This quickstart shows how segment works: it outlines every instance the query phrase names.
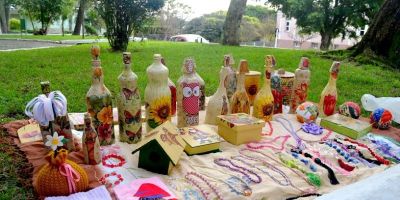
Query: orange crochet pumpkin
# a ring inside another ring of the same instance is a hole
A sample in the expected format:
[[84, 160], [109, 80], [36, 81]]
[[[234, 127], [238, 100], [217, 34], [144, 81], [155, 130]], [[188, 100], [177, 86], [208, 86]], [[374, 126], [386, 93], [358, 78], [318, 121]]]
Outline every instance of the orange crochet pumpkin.
[[84, 169], [74, 162], [67, 159], [68, 151], [64, 149], [61, 149], [56, 152], [52, 151], [46, 156], [46, 160], [50, 163], [44, 164], [40, 170], [39, 169], [36, 185], [36, 190], [40, 196], [66, 196], [73, 193], [85, 191], [88, 189], [89, 182], [88, 177]]

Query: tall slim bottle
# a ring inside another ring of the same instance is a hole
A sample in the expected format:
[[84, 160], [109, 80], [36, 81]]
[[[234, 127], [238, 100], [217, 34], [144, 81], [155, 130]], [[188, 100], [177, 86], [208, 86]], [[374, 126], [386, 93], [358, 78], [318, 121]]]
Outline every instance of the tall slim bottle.
[[124, 68], [123, 72], [119, 75], [118, 79], [120, 83], [121, 89], [120, 94], [118, 100], [118, 112], [120, 140], [122, 142], [133, 143], [137, 143], [141, 138], [142, 134], [141, 111], [141, 101], [139, 88], [137, 86], [137, 76], [131, 69], [131, 52], [123, 52], [123, 58]]
[[98, 135], [92, 124], [92, 120], [89, 114], [85, 112], [84, 116], [84, 120], [85, 126], [82, 138], [82, 147], [84, 155], [84, 160], [86, 164], [92, 165], [96, 165], [100, 163], [101, 161], [100, 149], [100, 145], [98, 137]]
[[92, 64], [92, 83], [90, 88], [86, 95], [87, 112], [92, 116], [93, 125], [98, 134], [100, 145], [109, 145], [114, 143], [115, 138], [113, 126], [113, 117], [112, 96], [109, 90], [104, 84], [104, 80], [103, 71], [101, 66], [101, 62], [99, 58], [100, 52], [100, 48], [97, 46], [92, 46], [91, 52], [93, 57]]
[[302, 57], [298, 67], [295, 71], [295, 78], [292, 90], [291, 100], [290, 109], [290, 113], [294, 113], [299, 105], [307, 100], [307, 94], [310, 81], [310, 80], [309, 59], [306, 57]]
[[236, 90], [237, 85], [237, 81], [236, 72], [232, 66], [233, 66], [234, 62], [233, 56], [231, 55], [224, 55], [223, 67], [227, 68], [228, 73], [227, 76], [226, 91], [229, 101], [231, 101], [231, 97], [232, 97]]
[[230, 104], [232, 113], [245, 113], [250, 114], [250, 101], [245, 88], [245, 76], [248, 71], [248, 64], [247, 60], [241, 60], [239, 66], [239, 73], [237, 76], [237, 87], [236, 91], [233, 95]]
[[274, 109], [274, 98], [271, 89], [271, 81], [272, 65], [273, 67], [275, 61], [274, 60], [273, 56], [269, 55], [267, 55], [265, 59], [265, 67], [264, 80], [264, 84], [256, 96], [253, 105], [253, 116], [263, 120], [267, 122], [272, 120], [273, 113]]
[[281, 113], [282, 113], [283, 98], [282, 94], [281, 79], [277, 72], [276, 70], [275, 72], [276, 60], [274, 56], [272, 56], [271, 75], [271, 86], [272, 92], [274, 99], [274, 114]]
[[339, 71], [340, 66], [340, 62], [338, 62], [334, 61], [330, 69], [330, 77], [328, 82], [321, 94], [320, 102], [319, 103], [319, 112], [326, 116], [329, 116], [335, 113], [336, 106], [337, 100], [337, 90], [336, 83]]
[[206, 109], [206, 114], [205, 123], [209, 124], [216, 125], [217, 122], [216, 119], [218, 115], [225, 115], [230, 113], [229, 99], [227, 97], [226, 87], [227, 77], [229, 73], [229, 69], [226, 67], [221, 67], [221, 69], [219, 73], [219, 86], [216, 92], [210, 97], [207, 108]]
[[[168, 87], [170, 88], [171, 94], [171, 114], [173, 117], [176, 113], [177, 107], [176, 108], [177, 100], [177, 93], [176, 89], [177, 90], [176, 86], [172, 80], [168, 77]], [[166, 65], [165, 60], [162, 56], [161, 61], [161, 62], [165, 67]]]

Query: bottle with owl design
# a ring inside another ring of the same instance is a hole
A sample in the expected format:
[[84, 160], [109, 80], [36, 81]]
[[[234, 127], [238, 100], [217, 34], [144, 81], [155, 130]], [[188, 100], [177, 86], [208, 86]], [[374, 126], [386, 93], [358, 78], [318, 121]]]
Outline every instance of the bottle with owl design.
[[137, 76], [131, 69], [131, 52], [123, 52], [123, 58], [124, 68], [123, 72], [119, 75], [118, 79], [120, 83], [121, 89], [118, 101], [119, 134], [120, 140], [122, 142], [133, 143], [137, 143], [141, 138], [142, 134], [141, 111], [141, 101], [139, 89], [137, 86]]
[[290, 113], [294, 113], [299, 105], [307, 100], [307, 94], [310, 81], [309, 59], [306, 57], [302, 57], [298, 67], [295, 71], [295, 78], [292, 89], [290, 108]]
[[241, 60], [239, 66], [239, 73], [237, 76], [237, 89], [235, 93], [233, 95], [230, 104], [232, 113], [245, 113], [250, 114], [250, 101], [245, 88], [245, 76], [248, 71], [248, 64], [247, 60]]
[[275, 61], [274, 60], [273, 56], [269, 55], [267, 55], [265, 59], [265, 63], [264, 84], [256, 96], [253, 105], [253, 116], [263, 120], [267, 122], [272, 120], [273, 113], [274, 107], [274, 98], [271, 89], [271, 81], [272, 65], [273, 67]]
[[92, 84], [89, 90], [86, 95], [87, 112], [91, 115], [94, 127], [98, 134], [99, 138], [100, 145], [109, 145], [114, 143], [115, 138], [113, 126], [113, 117], [112, 96], [109, 90], [104, 84], [104, 80], [103, 71], [101, 66], [101, 62], [99, 58], [100, 53], [100, 49], [98, 46], [94, 46], [91, 48], [92, 58], [93, 56], [92, 65]]
[[232, 55], [224, 55], [223, 67], [227, 68], [228, 71], [227, 80], [226, 90], [229, 101], [231, 101], [231, 97], [232, 97], [236, 90], [237, 85], [237, 81], [236, 72], [232, 66], [234, 65], [234, 60]]
[[208, 106], [206, 108], [206, 112], [205, 123], [209, 124], [216, 125], [216, 122], [217, 116], [222, 115], [226, 115], [230, 113], [229, 99], [227, 97], [226, 87], [227, 81], [227, 77], [230, 72], [228, 68], [226, 67], [222, 67], [219, 73], [220, 80], [218, 89], [217, 90], [210, 98], [208, 102]]
[[185, 59], [182, 69], [183, 75], [177, 80], [177, 118], [179, 128], [189, 126], [194, 126], [199, 124], [199, 110], [200, 88], [200, 84], [195, 74], [195, 70], [196, 66], [194, 60], [190, 58]]
[[82, 147], [84, 155], [84, 160], [86, 164], [92, 165], [96, 165], [100, 163], [101, 162], [100, 149], [100, 145], [98, 137], [98, 135], [92, 124], [92, 120], [89, 114], [85, 112], [84, 117], [84, 122], [85, 126], [84, 131], [82, 137]]
[[338, 62], [334, 61], [330, 69], [330, 77], [328, 82], [321, 94], [321, 96], [319, 104], [319, 111], [322, 115], [329, 116], [334, 114], [335, 112], [337, 100], [337, 90], [336, 83], [339, 71], [340, 66], [340, 62]]
[[144, 98], [146, 111], [146, 118], [147, 122], [146, 125], [147, 133], [163, 123], [171, 119], [171, 91], [168, 85], [168, 77], [169, 71], [167, 67], [162, 64], [161, 60], [162, 58], [160, 54], [154, 54], [154, 60], [153, 64], [148, 67], [146, 71], [148, 79], [148, 84], [146, 85]]
[[271, 70], [271, 88], [274, 99], [274, 114], [282, 113], [283, 99], [281, 83], [281, 79], [277, 72], [276, 74], [275, 68], [276, 64], [276, 60], [274, 56], [271, 56], [272, 61]]
[[[169, 78], [168, 79], [168, 87], [170, 88], [171, 94], [171, 114], [173, 117], [176, 113], [177, 107], [176, 109], [177, 97], [176, 87], [173, 81]], [[161, 61], [161, 63], [165, 66], [166, 66], [165, 61], [165, 60], [162, 56]]]

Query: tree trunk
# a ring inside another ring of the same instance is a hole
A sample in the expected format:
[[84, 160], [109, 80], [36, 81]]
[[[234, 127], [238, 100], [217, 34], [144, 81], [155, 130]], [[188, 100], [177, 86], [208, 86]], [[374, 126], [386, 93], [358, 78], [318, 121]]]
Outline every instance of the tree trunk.
[[244, 14], [246, 6], [247, 0], [231, 0], [230, 4], [224, 24], [223, 29], [223, 37], [222, 44], [225, 45], [239, 45], [239, 30], [243, 14]]
[[7, 19], [6, 14], [6, 5], [4, 0], [0, 0], [0, 24], [1, 32], [3, 33], [7, 33], [8, 31], [8, 21], [5, 19]]
[[61, 18], [62, 22], [61, 21], [61, 26], [62, 36], [64, 36], [64, 25], [65, 19], [63, 18]]
[[355, 46], [355, 50], [352, 56], [356, 56], [360, 54], [364, 53], [368, 55], [374, 55], [382, 58], [397, 68], [400, 68], [400, 0], [386, 0], [375, 17], [370, 26], [367, 32], [359, 43]]
[[73, 32], [72, 35], [80, 35], [81, 29], [84, 19], [84, 15], [86, 4], [86, 0], [80, 0], [80, 2], [79, 7], [75, 24], [75, 27]]
[[321, 33], [321, 42], [320, 49], [325, 51], [329, 50], [331, 44], [332, 38], [333, 37], [329, 34], [321, 32], [320, 35]]

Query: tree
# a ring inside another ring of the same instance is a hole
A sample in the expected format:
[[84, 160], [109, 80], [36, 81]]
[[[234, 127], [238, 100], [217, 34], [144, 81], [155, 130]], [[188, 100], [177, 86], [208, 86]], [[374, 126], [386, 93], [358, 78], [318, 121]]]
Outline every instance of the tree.
[[87, 1], [88, 0], [79, 0], [79, 6], [77, 15], [75, 25], [74, 30], [72, 34], [73, 35], [80, 35], [82, 25], [84, 21], [84, 15], [86, 7]]
[[106, 26], [106, 35], [111, 46], [114, 51], [122, 51], [126, 50], [128, 44], [129, 38], [133, 30], [137, 31], [140, 30], [147, 20], [151, 19], [157, 11], [159, 11], [164, 5], [164, 0], [100, 0], [97, 10], [104, 21]]
[[223, 37], [222, 44], [225, 45], [239, 45], [239, 30], [242, 18], [245, 11], [247, 0], [231, 0], [229, 8], [227, 14], [225, 22], [223, 28]]
[[189, 15], [191, 11], [191, 9], [188, 5], [181, 3], [176, 0], [165, 0], [165, 4], [158, 17], [159, 25], [160, 23], [160, 28], [164, 31], [165, 39], [170, 37], [181, 32], [186, 20]]
[[208, 14], [206, 14], [200, 17], [196, 18], [193, 19], [186, 24], [184, 29], [184, 33], [193, 34], [197, 34], [201, 35], [207, 39], [212, 42], [217, 42], [217, 43], [221, 42], [222, 34], [223, 27], [226, 16], [226, 12], [224, 11], [218, 11]]
[[0, 0], [0, 28], [2, 33], [8, 33], [9, 29], [9, 19], [10, 7], [13, 2], [12, 0]]
[[364, 53], [368, 55], [377, 56], [382, 58], [387, 61], [395, 67], [400, 68], [400, 4], [400, 0], [386, 0], [375, 17], [368, 30], [360, 42], [354, 48], [355, 50], [352, 56], [356, 56]]
[[65, 2], [62, 8], [61, 15], [61, 22], [62, 36], [64, 36], [64, 24], [65, 20], [66, 20], [70, 17], [74, 10], [74, 5], [76, 4], [76, 0], [64, 0]]
[[340, 35], [343, 37], [347, 36], [354, 37], [357, 28], [365, 26], [373, 17], [378, 10], [383, 0], [267, 0], [268, 3], [282, 11], [287, 17], [293, 17], [297, 20], [297, 24], [301, 29], [301, 33], [310, 34], [317, 31], [321, 36], [321, 44], [320, 48], [323, 50], [328, 50], [331, 44], [332, 39]]

